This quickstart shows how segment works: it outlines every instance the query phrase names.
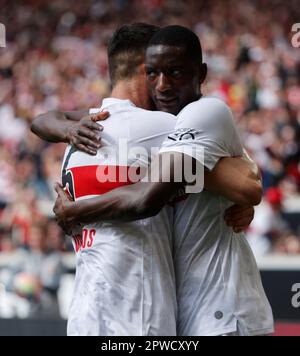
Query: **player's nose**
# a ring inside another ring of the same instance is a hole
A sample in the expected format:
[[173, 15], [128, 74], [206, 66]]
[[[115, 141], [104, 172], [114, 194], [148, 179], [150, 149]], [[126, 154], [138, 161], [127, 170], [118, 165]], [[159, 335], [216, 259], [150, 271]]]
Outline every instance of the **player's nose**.
[[171, 89], [171, 85], [167, 77], [167, 76], [162, 73], [161, 73], [158, 78], [156, 88], [159, 92], [163, 92], [167, 91]]

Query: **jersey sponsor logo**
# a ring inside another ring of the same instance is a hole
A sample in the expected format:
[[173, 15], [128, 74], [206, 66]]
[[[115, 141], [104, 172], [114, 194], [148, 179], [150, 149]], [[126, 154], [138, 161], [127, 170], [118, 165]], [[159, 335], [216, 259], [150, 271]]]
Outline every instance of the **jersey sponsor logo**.
[[74, 248], [76, 253], [78, 253], [78, 252], [88, 248], [92, 248], [93, 244], [95, 239], [96, 231], [95, 229], [89, 229], [91, 230], [85, 229], [82, 230], [82, 235], [77, 234], [73, 236]]
[[195, 140], [198, 132], [194, 129], [178, 129], [180, 130], [176, 130], [175, 132], [168, 136], [168, 139], [174, 141], [192, 140]]

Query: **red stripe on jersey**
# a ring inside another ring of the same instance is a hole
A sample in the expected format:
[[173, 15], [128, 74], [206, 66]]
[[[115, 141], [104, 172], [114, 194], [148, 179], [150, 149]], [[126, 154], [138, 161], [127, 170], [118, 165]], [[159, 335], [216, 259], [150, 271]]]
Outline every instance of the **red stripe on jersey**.
[[139, 177], [140, 171], [140, 167], [112, 166], [82, 166], [80, 167], [74, 167], [67, 170], [67, 172], [71, 172], [72, 176], [75, 198], [76, 199], [87, 196], [96, 195], [101, 195], [109, 192], [114, 189], [136, 183], [138, 181], [130, 181], [131, 173]]

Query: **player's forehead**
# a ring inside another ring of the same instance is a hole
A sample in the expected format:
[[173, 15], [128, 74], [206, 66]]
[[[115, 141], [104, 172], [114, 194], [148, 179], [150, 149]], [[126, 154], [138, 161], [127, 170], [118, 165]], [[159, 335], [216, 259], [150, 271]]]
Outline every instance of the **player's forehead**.
[[146, 52], [146, 66], [151, 67], [178, 67], [185, 66], [188, 58], [187, 54], [184, 48], [179, 47], [175, 46], [161, 45], [153, 45], [149, 46]]

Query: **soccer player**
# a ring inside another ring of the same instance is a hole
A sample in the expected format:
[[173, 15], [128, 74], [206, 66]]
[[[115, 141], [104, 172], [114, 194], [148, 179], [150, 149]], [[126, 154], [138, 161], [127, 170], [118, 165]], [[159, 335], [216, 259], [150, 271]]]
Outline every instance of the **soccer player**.
[[[124, 213], [123, 220], [132, 220], [133, 218], [140, 217], [138, 218], [144, 217], [150, 214], [151, 216], [154, 212], [150, 209], [158, 209], [160, 210], [161, 208], [158, 203], [160, 199], [164, 205], [168, 200], [171, 196], [173, 193], [177, 192], [179, 187], [181, 187], [181, 183], [179, 184], [167, 184], [163, 183], [158, 185], [160, 190], [161, 185], [162, 186], [164, 187], [162, 196], [157, 196], [156, 194], [156, 199], [155, 197], [156, 202], [151, 202], [151, 199], [146, 202], [145, 200], [142, 205], [137, 205], [139, 206], [133, 204], [133, 205], [128, 204], [128, 198], [125, 202], [125, 205], [123, 205], [122, 204], [122, 194], [117, 200], [115, 195], [113, 195], [116, 198], [115, 203], [118, 199], [118, 205], [119, 205], [116, 210], [121, 211]], [[83, 223], [85, 219], [86, 218], [94, 221], [98, 221], [102, 219], [111, 219], [115, 218], [116, 215], [114, 214], [113, 209], [109, 209], [114, 206], [114, 201], [110, 200], [109, 201], [110, 206], [106, 205], [105, 208], [108, 215], [99, 216], [99, 219], [95, 219], [93, 218], [91, 219], [92, 215], [91, 213], [94, 213], [94, 218], [96, 214], [96, 211], [92, 211], [90, 210], [88, 211], [89, 215], [88, 218], [85, 214], [85, 216], [82, 220]], [[241, 184], [234, 187], [236, 191], [238, 191], [237, 195], [236, 193], [236, 198], [238, 201], [243, 203], [248, 202], [247, 197], [245, 200], [245, 197], [240, 194], [242, 190], [241, 188], [242, 184]], [[87, 203], [90, 204], [91, 201], [94, 204], [96, 200], [83, 200], [85, 201], [75, 203], [82, 203], [81, 208]], [[249, 179], [247, 182], [248, 176], [246, 180], [245, 176], [243, 182], [244, 183], [248, 182], [248, 188], [253, 186], [256, 188], [255, 184], [253, 185], [250, 184], [251, 180]], [[206, 73], [204, 69], [202, 72], [202, 78], [196, 78], [200, 81], [198, 83], [204, 80]], [[193, 101], [191, 97], [189, 97], [188, 98], [189, 94], [186, 99], [188, 101]], [[145, 190], [145, 194], [147, 197], [148, 193], [148, 188]], [[226, 153], [223, 157], [230, 156], [230, 153]], [[253, 189], [250, 193], [256, 193], [257, 190]], [[233, 169], [232, 169], [235, 173], [236, 174], [240, 174], [240, 172], [238, 172]], [[108, 194], [108, 199], [111, 199], [112, 195], [109, 195]], [[153, 308], [157, 308], [157, 306], [153, 304]], [[134, 189], [136, 189], [136, 186], [139, 186], [139, 184], [135, 185]], [[225, 177], [228, 175], [224, 173], [223, 176]], [[117, 256], [118, 254], [117, 249], [115, 252]], [[76, 178], [72, 180], [74, 181], [72, 182], [76, 182]], [[128, 192], [132, 191], [132, 189], [130, 189], [126, 192]], [[74, 187], [73, 194], [75, 194], [75, 189]], [[74, 173], [71, 168], [71, 170], [73, 175], [75, 174]], [[102, 200], [102, 203], [105, 203], [105, 200]], [[195, 93], [194, 99], [196, 99], [196, 95]], [[72, 155], [70, 159], [71, 160], [74, 155]], [[101, 205], [102, 209], [103, 209], [104, 205]], [[92, 194], [88, 193], [89, 197]], [[113, 121], [112, 118], [111, 116], [110, 120]], [[120, 219], [120, 215], [118, 215], [119, 220]], [[126, 205], [125, 209], [122, 208]], [[192, 93], [193, 95], [193, 91], [189, 91]], [[258, 200], [256, 199], [254, 194], [254, 199]], [[217, 213], [220, 213], [219, 209]], [[160, 251], [160, 254], [162, 254], [162, 251]], [[117, 264], [117, 266], [121, 267], [121, 266]], [[234, 163], [237, 164], [237, 161]], [[227, 194], [231, 194], [229, 193], [224, 193]], [[71, 206], [74, 208], [74, 205]], [[107, 212], [110, 210], [110, 213]], [[113, 92], [113, 94], [117, 94], [115, 93]], [[113, 134], [117, 136], [115, 133]], [[239, 152], [240, 154], [243, 152]], [[148, 183], [147, 187], [149, 187]], [[170, 189], [167, 187], [171, 187]], [[250, 190], [248, 190], [249, 194]], [[99, 193], [99, 191], [95, 193]], [[234, 198], [231, 200], [235, 200]], [[232, 183], [231, 188], [233, 185]], [[129, 95], [128, 92], [127, 95]], [[153, 236], [150, 237], [153, 238]], [[93, 240], [95, 240], [94, 237]], [[180, 109], [179, 107], [178, 110]], [[107, 131], [106, 129], [105, 132]], [[74, 161], [73, 164], [74, 166]], [[71, 165], [72, 167], [72, 162]], [[175, 189], [173, 188], [176, 187]], [[63, 196], [62, 199], [64, 198]], [[188, 198], [187, 201], [189, 200]], [[94, 207], [95, 209], [95, 204]], [[145, 209], [146, 206], [146, 211]], [[89, 229], [84, 229], [87, 230]]]
[[[244, 236], [234, 234], [222, 219], [223, 212], [230, 205], [229, 201], [206, 191], [198, 195], [194, 194], [176, 206], [174, 236], [175, 250], [174, 259], [179, 311], [178, 335], [220, 335], [225, 334], [248, 335], [266, 335], [273, 332], [273, 318], [271, 309], [263, 289], [260, 276], [252, 253]], [[180, 110], [175, 130], [162, 145], [161, 154], [172, 152], [183, 153], [185, 148], [203, 148], [205, 153], [204, 159], [196, 154], [192, 157], [211, 172], [221, 157], [242, 155], [243, 149], [234, 125], [230, 109], [221, 102], [215, 99], [202, 97], [197, 85], [197, 79], [205, 70], [198, 60], [202, 58], [200, 44], [197, 37], [190, 30], [174, 26], [162, 30], [154, 36], [150, 43], [147, 53], [146, 69], [148, 81], [156, 106], [159, 110], [176, 113]], [[231, 178], [235, 182], [234, 173]], [[154, 192], [153, 186], [152, 200]]]
[[[173, 208], [166, 207], [154, 218], [125, 224], [121, 222], [110, 223], [94, 222], [83, 227], [82, 234], [73, 231], [74, 246], [76, 253], [76, 269], [75, 288], [68, 321], [68, 335], [123, 336], [139, 336], [176, 335], [176, 322], [177, 308], [175, 280], [171, 244], [173, 225]], [[148, 42], [157, 30], [154, 26], [143, 24], [135, 24], [120, 28], [113, 36], [108, 47], [109, 66], [113, 89], [110, 97], [104, 100], [100, 109], [110, 113], [110, 118], [103, 124], [105, 131], [102, 138], [104, 146], [93, 155], [88, 155], [69, 146], [66, 152], [63, 165], [62, 176], [63, 183], [72, 199], [79, 202], [90, 197], [96, 196], [130, 183], [130, 172], [139, 175], [139, 170], [148, 166], [152, 147], [160, 147], [165, 137], [174, 129], [176, 117], [167, 113], [143, 110], [153, 107], [146, 85], [144, 64], [145, 52]], [[139, 147], [141, 141], [143, 150], [139, 150], [139, 158], [134, 154], [126, 155], [127, 147], [129, 152]], [[99, 182], [99, 175], [103, 176], [106, 171], [110, 176], [109, 181]], [[123, 144], [119, 145], [119, 140], [123, 140]]]

